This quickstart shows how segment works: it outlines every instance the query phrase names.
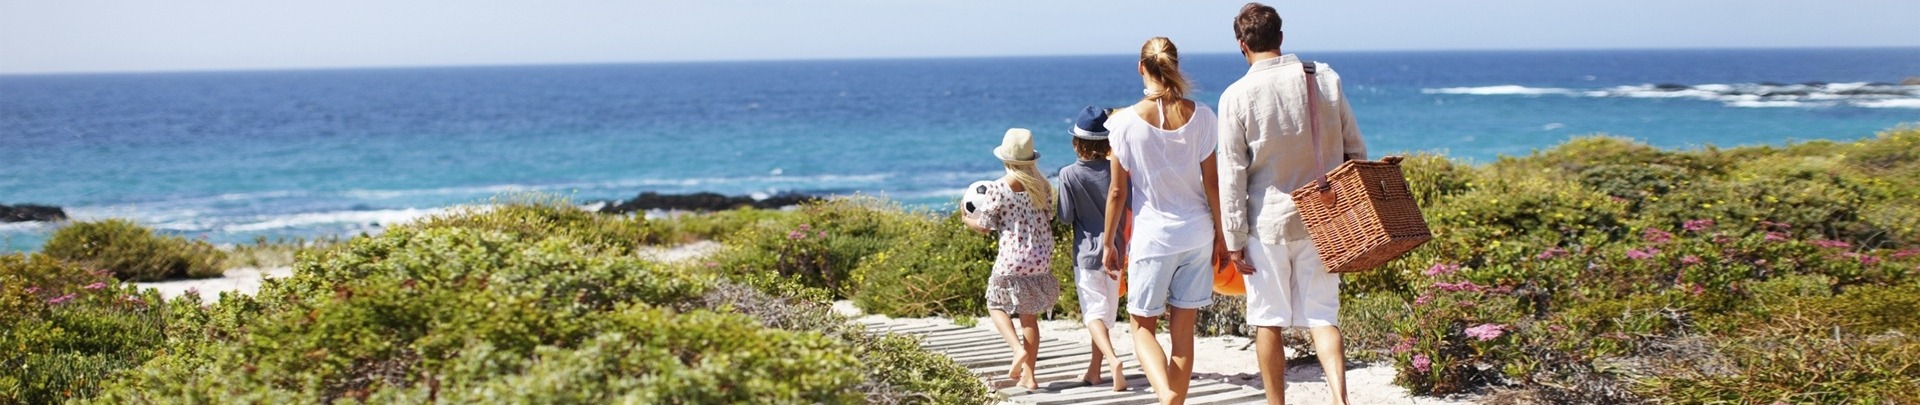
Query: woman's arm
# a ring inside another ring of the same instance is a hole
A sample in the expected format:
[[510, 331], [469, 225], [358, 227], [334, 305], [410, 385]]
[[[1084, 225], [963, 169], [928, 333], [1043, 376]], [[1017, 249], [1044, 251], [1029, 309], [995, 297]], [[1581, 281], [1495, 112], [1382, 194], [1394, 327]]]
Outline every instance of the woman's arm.
[[1222, 211], [1220, 188], [1214, 186], [1218, 184], [1217, 154], [1209, 154], [1201, 161], [1201, 168], [1204, 187], [1210, 210], [1211, 220], [1213, 220], [1213, 257], [1214, 263], [1227, 258], [1228, 247], [1225, 242], [1223, 226], [1221, 225]]
[[1130, 218], [1124, 218], [1130, 203], [1128, 199], [1130, 195], [1130, 173], [1121, 163], [1119, 159], [1112, 159], [1110, 165], [1111, 180], [1106, 200], [1105, 225], [1101, 243], [1103, 250], [1103, 268], [1111, 279], [1119, 280], [1120, 270], [1123, 266], [1123, 253], [1125, 248], [1116, 243], [1119, 234], [1126, 231], [1120, 224]]

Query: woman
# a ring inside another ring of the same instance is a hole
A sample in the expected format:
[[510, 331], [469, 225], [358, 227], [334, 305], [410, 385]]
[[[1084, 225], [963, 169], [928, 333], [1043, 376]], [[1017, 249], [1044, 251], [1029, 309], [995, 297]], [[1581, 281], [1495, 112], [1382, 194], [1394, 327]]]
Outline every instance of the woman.
[[[1123, 215], [1132, 223], [1132, 230], [1126, 246], [1115, 245], [1117, 231], [1104, 233], [1103, 267], [1115, 278], [1123, 264], [1129, 270], [1127, 310], [1132, 318], [1136, 352], [1162, 403], [1184, 403], [1193, 363], [1193, 343], [1197, 309], [1212, 303], [1212, 263], [1225, 245], [1214, 225], [1219, 214], [1215, 167], [1216, 117], [1208, 106], [1185, 98], [1190, 88], [1179, 68], [1177, 49], [1168, 38], [1158, 37], [1148, 40], [1141, 50], [1138, 70], [1145, 88], [1145, 97], [1132, 106], [1117, 112], [1106, 121], [1112, 150], [1111, 191], [1105, 229], [1119, 229]], [[1159, 318], [1166, 315], [1171, 339], [1171, 352], [1163, 350], [1155, 336]]]

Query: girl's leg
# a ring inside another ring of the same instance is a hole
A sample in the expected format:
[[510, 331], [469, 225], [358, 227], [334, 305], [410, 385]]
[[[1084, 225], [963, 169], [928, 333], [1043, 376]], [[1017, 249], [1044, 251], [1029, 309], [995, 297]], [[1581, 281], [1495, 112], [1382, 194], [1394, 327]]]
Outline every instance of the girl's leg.
[[1170, 323], [1168, 328], [1171, 339], [1171, 354], [1166, 378], [1173, 398], [1172, 403], [1183, 403], [1186, 399], [1193, 369], [1195, 328], [1197, 320], [1197, 310], [1172, 307], [1169, 310]]
[[1038, 388], [1035, 372], [1037, 360], [1037, 351], [1040, 343], [1040, 339], [1036, 314], [1019, 314], [1022, 332], [1024, 339], [1024, 350], [1018, 360], [1024, 367], [1024, 375], [1020, 378], [1021, 384], [1031, 390]]
[[1023, 364], [1020, 360], [1026, 356], [1024, 346], [1017, 335], [1011, 317], [1007, 312], [1000, 310], [990, 310], [990, 315], [997, 331], [1015, 355], [1007, 377], [1016, 381], [1020, 379]]
[[1133, 328], [1132, 333], [1135, 343], [1135, 354], [1150, 383], [1163, 403], [1170, 403], [1169, 390], [1167, 383], [1167, 357], [1156, 337], [1156, 332], [1158, 317], [1147, 317], [1131, 315]]

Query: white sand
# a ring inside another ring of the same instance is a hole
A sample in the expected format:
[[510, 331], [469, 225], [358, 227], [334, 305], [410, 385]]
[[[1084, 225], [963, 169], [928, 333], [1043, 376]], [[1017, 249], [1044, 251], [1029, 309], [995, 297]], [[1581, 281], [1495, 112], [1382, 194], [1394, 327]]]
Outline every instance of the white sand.
[[288, 267], [275, 267], [262, 269], [247, 267], [226, 270], [223, 277], [217, 278], [174, 280], [156, 282], [134, 283], [141, 288], [158, 290], [162, 297], [170, 300], [184, 295], [189, 291], [196, 291], [200, 294], [202, 301], [208, 303], [217, 302], [221, 292], [233, 292], [250, 295], [258, 291], [264, 279], [286, 277], [292, 275], [292, 269]]
[[[1196, 339], [1195, 348], [1196, 354], [1195, 379], [1213, 379], [1263, 390], [1253, 348], [1248, 345], [1251, 339], [1239, 337], [1204, 337]], [[1471, 404], [1475, 397], [1455, 398], [1413, 397], [1404, 388], [1391, 384], [1397, 374], [1390, 364], [1354, 364], [1347, 371], [1348, 399], [1350, 404]], [[1316, 364], [1293, 367], [1287, 373], [1286, 401], [1291, 404], [1329, 404], [1333, 402], [1322, 368]], [[1084, 326], [1076, 321], [1044, 320], [1040, 324], [1042, 337], [1085, 343], [1092, 341]], [[1116, 351], [1131, 352], [1134, 345], [1129, 326], [1122, 323], [1109, 332]], [[891, 319], [881, 315], [865, 315], [849, 301], [839, 301], [834, 304], [835, 311], [867, 321]], [[897, 319], [895, 322], [951, 324], [949, 320], [942, 318]], [[978, 318], [976, 328], [992, 330], [991, 318]], [[1130, 375], [1140, 373], [1138, 364], [1129, 363], [1126, 370]], [[1169, 338], [1164, 332], [1158, 336], [1164, 348], [1168, 346]], [[1298, 357], [1298, 353], [1289, 352], [1289, 358]]]

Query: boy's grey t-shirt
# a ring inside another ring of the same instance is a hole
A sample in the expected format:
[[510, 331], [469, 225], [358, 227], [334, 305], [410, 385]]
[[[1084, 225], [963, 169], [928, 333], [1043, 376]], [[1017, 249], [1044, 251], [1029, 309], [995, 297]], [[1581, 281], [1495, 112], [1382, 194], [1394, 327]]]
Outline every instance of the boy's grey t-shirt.
[[1058, 175], [1061, 189], [1057, 196], [1060, 206], [1058, 210], [1059, 220], [1071, 224], [1074, 237], [1073, 244], [1074, 264], [1077, 269], [1101, 269], [1103, 249], [1099, 243], [1103, 236], [1107, 198], [1111, 181], [1109, 160], [1104, 159], [1092, 160], [1083, 159], [1061, 168]]

